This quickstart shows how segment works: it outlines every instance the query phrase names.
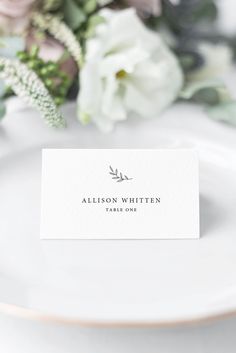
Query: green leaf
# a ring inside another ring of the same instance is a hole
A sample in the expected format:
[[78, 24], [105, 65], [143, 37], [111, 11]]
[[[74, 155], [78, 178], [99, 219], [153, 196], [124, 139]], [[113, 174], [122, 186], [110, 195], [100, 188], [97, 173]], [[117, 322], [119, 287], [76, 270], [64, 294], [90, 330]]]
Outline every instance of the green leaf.
[[103, 7], [113, 2], [113, 0], [97, 0], [99, 6]]
[[236, 101], [231, 101], [229, 102], [225, 102], [212, 107], [207, 108], [207, 112], [208, 116], [214, 120], [218, 121], [222, 121], [227, 123], [229, 124], [236, 125]]
[[104, 22], [106, 22], [105, 21], [104, 17], [101, 16], [96, 14], [96, 15], [91, 16], [88, 22], [88, 26], [85, 33], [85, 38], [91, 38], [95, 33], [96, 26]]
[[[0, 97], [3, 97], [4, 96], [6, 87], [4, 82], [1, 78], [0, 81]], [[0, 101], [1, 103], [1, 98]]]
[[44, 11], [48, 12], [49, 11], [54, 11], [59, 9], [62, 4], [62, 1], [64, 0], [43, 0], [42, 6], [43, 10]]
[[63, 8], [65, 21], [72, 30], [75, 30], [79, 28], [86, 20], [86, 16], [82, 9], [76, 4], [74, 0], [65, 0]]
[[200, 103], [210, 105], [215, 105], [232, 101], [231, 95], [224, 83], [218, 80], [207, 80], [205, 81], [197, 81], [189, 83], [186, 85], [180, 94], [180, 98], [187, 100], [189, 100]]
[[203, 89], [199, 91], [193, 96], [193, 100], [196, 102], [197, 102], [210, 105], [214, 105], [220, 103], [220, 97], [218, 92], [217, 89], [213, 88], [203, 88]]
[[191, 99], [195, 94], [204, 89], [209, 89], [211, 88], [216, 89], [224, 87], [224, 84], [219, 80], [204, 80], [200, 81], [194, 81], [186, 83], [186, 84], [180, 93], [180, 98], [187, 100]]
[[217, 17], [218, 11], [217, 12], [217, 7], [214, 1], [210, 0], [206, 0], [199, 2], [199, 7], [198, 7], [193, 15], [193, 19], [196, 21], [203, 20], [211, 21], [215, 21]]
[[97, 1], [95, 0], [87, 0], [84, 5], [83, 9], [86, 14], [90, 14], [96, 10], [97, 5]]
[[1, 121], [4, 116], [5, 116], [6, 112], [6, 108], [5, 104], [3, 100], [0, 100], [0, 119]]

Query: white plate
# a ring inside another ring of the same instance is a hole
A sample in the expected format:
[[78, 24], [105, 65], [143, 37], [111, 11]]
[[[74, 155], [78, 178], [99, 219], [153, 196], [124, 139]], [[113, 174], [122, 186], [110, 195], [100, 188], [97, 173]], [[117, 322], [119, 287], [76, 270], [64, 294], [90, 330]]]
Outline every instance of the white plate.
[[[236, 131], [232, 128], [212, 122], [199, 110], [190, 106], [175, 106], [158, 120], [134, 121], [119, 126], [114, 133], [107, 135], [102, 134], [92, 127], [81, 127], [74, 119], [74, 105], [68, 105], [63, 109], [68, 118], [69, 126], [65, 131], [56, 131], [45, 127], [37, 114], [31, 110], [18, 107], [19, 101], [13, 98], [10, 103], [11, 111], [0, 127], [0, 311], [42, 319], [49, 319], [83, 324], [110, 325], [165, 325], [203, 320], [236, 312]], [[201, 240], [149, 241], [39, 241], [40, 206], [41, 147], [113, 148], [128, 148], [189, 147], [197, 147], [200, 155], [201, 227]]]

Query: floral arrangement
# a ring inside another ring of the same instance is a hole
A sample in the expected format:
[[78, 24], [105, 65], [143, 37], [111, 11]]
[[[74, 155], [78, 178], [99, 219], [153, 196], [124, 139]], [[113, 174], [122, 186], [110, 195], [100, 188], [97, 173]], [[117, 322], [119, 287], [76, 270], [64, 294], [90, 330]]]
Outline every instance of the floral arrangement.
[[32, 106], [39, 110], [48, 125], [55, 127], [63, 127], [66, 123], [59, 106], [67, 100], [73, 99], [77, 101], [77, 116], [80, 122], [86, 124], [92, 122], [103, 131], [110, 131], [117, 122], [126, 120], [129, 116], [156, 117], [176, 100], [190, 101], [203, 105], [211, 118], [236, 124], [236, 103], [222, 80], [222, 76], [232, 65], [235, 57], [236, 39], [219, 33], [217, 25], [218, 11], [217, 2], [213, 0], [30, 0], [0, 0], [0, 118], [5, 115], [5, 99], [14, 94], [19, 96]]

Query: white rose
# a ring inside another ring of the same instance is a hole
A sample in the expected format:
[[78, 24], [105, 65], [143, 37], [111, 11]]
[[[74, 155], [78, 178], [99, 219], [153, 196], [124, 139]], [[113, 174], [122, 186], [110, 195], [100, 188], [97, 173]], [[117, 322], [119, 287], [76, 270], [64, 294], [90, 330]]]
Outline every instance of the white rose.
[[115, 11], [104, 9], [100, 14], [105, 18], [105, 22], [97, 27], [95, 37], [87, 41], [85, 63], [80, 72], [80, 90], [78, 100], [78, 118], [83, 122], [93, 121], [99, 128], [105, 131], [110, 131], [116, 121], [121, 121], [127, 119], [129, 112], [146, 118], [157, 116], [176, 99], [183, 83], [183, 75], [177, 60], [157, 33], [152, 32], [145, 27], [136, 14], [134, 9]]

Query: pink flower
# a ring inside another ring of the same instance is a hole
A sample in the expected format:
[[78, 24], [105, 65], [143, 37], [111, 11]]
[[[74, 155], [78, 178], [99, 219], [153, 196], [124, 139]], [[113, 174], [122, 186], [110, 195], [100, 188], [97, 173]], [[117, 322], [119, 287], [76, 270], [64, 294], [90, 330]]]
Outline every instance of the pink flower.
[[1, 15], [4, 15], [8, 17], [15, 18], [19, 18], [24, 16], [27, 15], [31, 8], [34, 2], [35, 4], [36, 2], [36, 0], [0, 0], [0, 11]]
[[37, 0], [0, 0], [0, 29], [3, 34], [18, 34], [24, 31], [27, 27], [29, 23], [29, 14]]

